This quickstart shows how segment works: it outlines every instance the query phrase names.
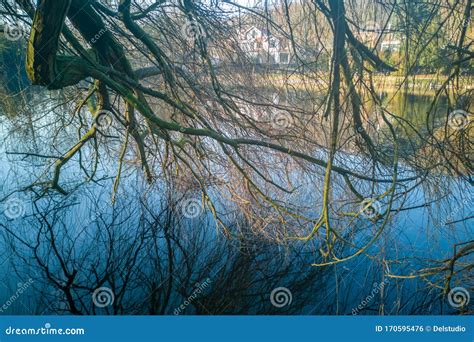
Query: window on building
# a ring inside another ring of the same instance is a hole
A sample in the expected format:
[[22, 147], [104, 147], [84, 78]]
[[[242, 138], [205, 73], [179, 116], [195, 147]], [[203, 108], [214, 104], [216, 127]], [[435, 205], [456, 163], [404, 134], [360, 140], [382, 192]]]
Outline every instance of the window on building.
[[288, 64], [289, 62], [289, 54], [287, 53], [280, 53], [280, 63], [284, 64]]

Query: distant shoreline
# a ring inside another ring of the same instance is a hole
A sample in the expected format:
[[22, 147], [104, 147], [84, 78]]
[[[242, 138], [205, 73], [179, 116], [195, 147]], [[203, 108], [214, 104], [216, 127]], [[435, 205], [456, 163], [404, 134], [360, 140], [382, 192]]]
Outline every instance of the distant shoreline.
[[[390, 92], [407, 89], [410, 93], [419, 94], [434, 95], [441, 87], [448, 77], [444, 75], [417, 75], [405, 77], [406, 76], [384, 75], [379, 74], [372, 76], [374, 87], [377, 91], [390, 91]], [[313, 86], [319, 90], [327, 89], [329, 79], [329, 75], [325, 76], [322, 74], [308, 74], [305, 82], [300, 75], [296, 74], [283, 75], [279, 74], [270, 74], [257, 82], [261, 85], [267, 84], [270, 80], [272, 85], [277, 87], [290, 86], [296, 89], [307, 89]], [[467, 91], [474, 90], [474, 76], [461, 76], [459, 79], [459, 90], [463, 90]], [[447, 88], [452, 90], [452, 83]], [[369, 82], [368, 76], [365, 81]]]

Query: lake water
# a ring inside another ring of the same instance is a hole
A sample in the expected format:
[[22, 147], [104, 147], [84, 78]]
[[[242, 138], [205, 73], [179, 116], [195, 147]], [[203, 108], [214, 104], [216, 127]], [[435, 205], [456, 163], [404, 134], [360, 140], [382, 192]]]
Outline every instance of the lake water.
[[[60, 102], [68, 97], [58, 92], [48, 93], [34, 91], [5, 103], [0, 118], [0, 184], [3, 212], [0, 216], [0, 303], [10, 303], [0, 314], [338, 314], [426, 314], [457, 313], [442, 296], [444, 273], [427, 275], [419, 270], [442, 266], [441, 261], [452, 257], [455, 245], [474, 238], [474, 220], [446, 224], [472, 215], [473, 190], [471, 185], [460, 178], [434, 171], [424, 184], [405, 184], [410, 190], [395, 200], [396, 204], [410, 209], [394, 214], [380, 238], [362, 255], [347, 262], [327, 267], [310, 266], [323, 260], [319, 252], [322, 240], [316, 239], [307, 242], [277, 241], [278, 218], [269, 216], [251, 224], [228, 197], [224, 182], [231, 177], [225, 170], [215, 170], [221, 181], [209, 187], [209, 193], [231, 234], [227, 237], [216, 224], [209, 209], [202, 207], [199, 193], [190, 177], [176, 179], [175, 185], [164, 182], [159, 178], [151, 185], [145, 181], [133, 154], [127, 154], [123, 177], [113, 205], [111, 199], [121, 144], [112, 138], [97, 147], [100, 157], [94, 166], [95, 150], [91, 144], [65, 166], [61, 174], [61, 185], [70, 192], [65, 196], [51, 190], [44, 192], [44, 183], [51, 179], [54, 160], [77, 142], [78, 132]], [[289, 175], [296, 191], [284, 199], [299, 205], [301, 214], [316, 218], [320, 205], [321, 169], [317, 168], [314, 177], [295, 171]], [[423, 132], [424, 116], [430, 105], [430, 97], [381, 94], [389, 109]], [[341, 233], [361, 244], [375, 234], [376, 228], [372, 221], [366, 220]], [[348, 151], [338, 154], [337, 162], [364, 174], [364, 158]], [[113, 289], [113, 303], [104, 307], [95, 306], [90, 297], [99, 286]], [[412, 132], [400, 132], [403, 153], [408, 156], [423, 145]], [[273, 289], [288, 288], [292, 303], [279, 307], [270, 300]], [[454, 283], [470, 289], [472, 278], [456, 268]], [[440, 99], [434, 120], [441, 120], [446, 111], [446, 99]], [[402, 159], [399, 167], [408, 175], [414, 172]], [[335, 189], [334, 197], [342, 199], [348, 197], [343, 189]], [[472, 264], [472, 256], [461, 260], [459, 268]], [[338, 249], [340, 255], [350, 254], [352, 247]], [[13, 300], [12, 295], [25, 286], [24, 293]], [[374, 122], [376, 129], [383, 130], [383, 124]], [[94, 169], [94, 181], [87, 180]], [[192, 204], [183, 210], [183, 203]]]

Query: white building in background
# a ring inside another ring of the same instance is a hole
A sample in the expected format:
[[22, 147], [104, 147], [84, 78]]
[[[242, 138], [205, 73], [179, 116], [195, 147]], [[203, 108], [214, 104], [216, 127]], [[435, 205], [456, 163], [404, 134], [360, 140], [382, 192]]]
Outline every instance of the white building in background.
[[380, 46], [381, 50], [387, 50], [398, 51], [400, 50], [401, 42], [401, 41], [397, 39], [392, 39], [394, 40], [386, 40], [382, 42], [381, 42]]
[[250, 58], [256, 63], [263, 64], [289, 64], [291, 60], [290, 47], [289, 39], [273, 35], [263, 28], [259, 28], [255, 26], [251, 26], [251, 27], [241, 32], [239, 39], [239, 43], [241, 48], [247, 55]]
[[400, 37], [397, 33], [392, 30], [392, 27], [390, 23], [387, 28], [387, 32], [384, 36], [383, 39], [380, 44], [380, 48], [382, 51], [384, 50], [399, 51], [402, 43]]
[[401, 46], [401, 39], [399, 33], [393, 30], [391, 24], [389, 24], [385, 27], [385, 23], [382, 21], [378, 22], [370, 21], [364, 24], [364, 29], [359, 30], [356, 34], [360, 41], [373, 49], [375, 47], [379, 51], [383, 51], [387, 50], [394, 51], [399, 51]]

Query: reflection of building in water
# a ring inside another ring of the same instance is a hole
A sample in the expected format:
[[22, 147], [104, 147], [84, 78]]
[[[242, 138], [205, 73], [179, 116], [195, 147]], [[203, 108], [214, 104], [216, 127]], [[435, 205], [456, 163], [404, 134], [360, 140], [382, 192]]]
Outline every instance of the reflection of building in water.
[[239, 39], [239, 43], [243, 51], [247, 53], [250, 58], [256, 63], [263, 64], [289, 64], [291, 59], [289, 38], [274, 35], [264, 28], [260, 28], [252, 25], [251, 27], [241, 32]]

